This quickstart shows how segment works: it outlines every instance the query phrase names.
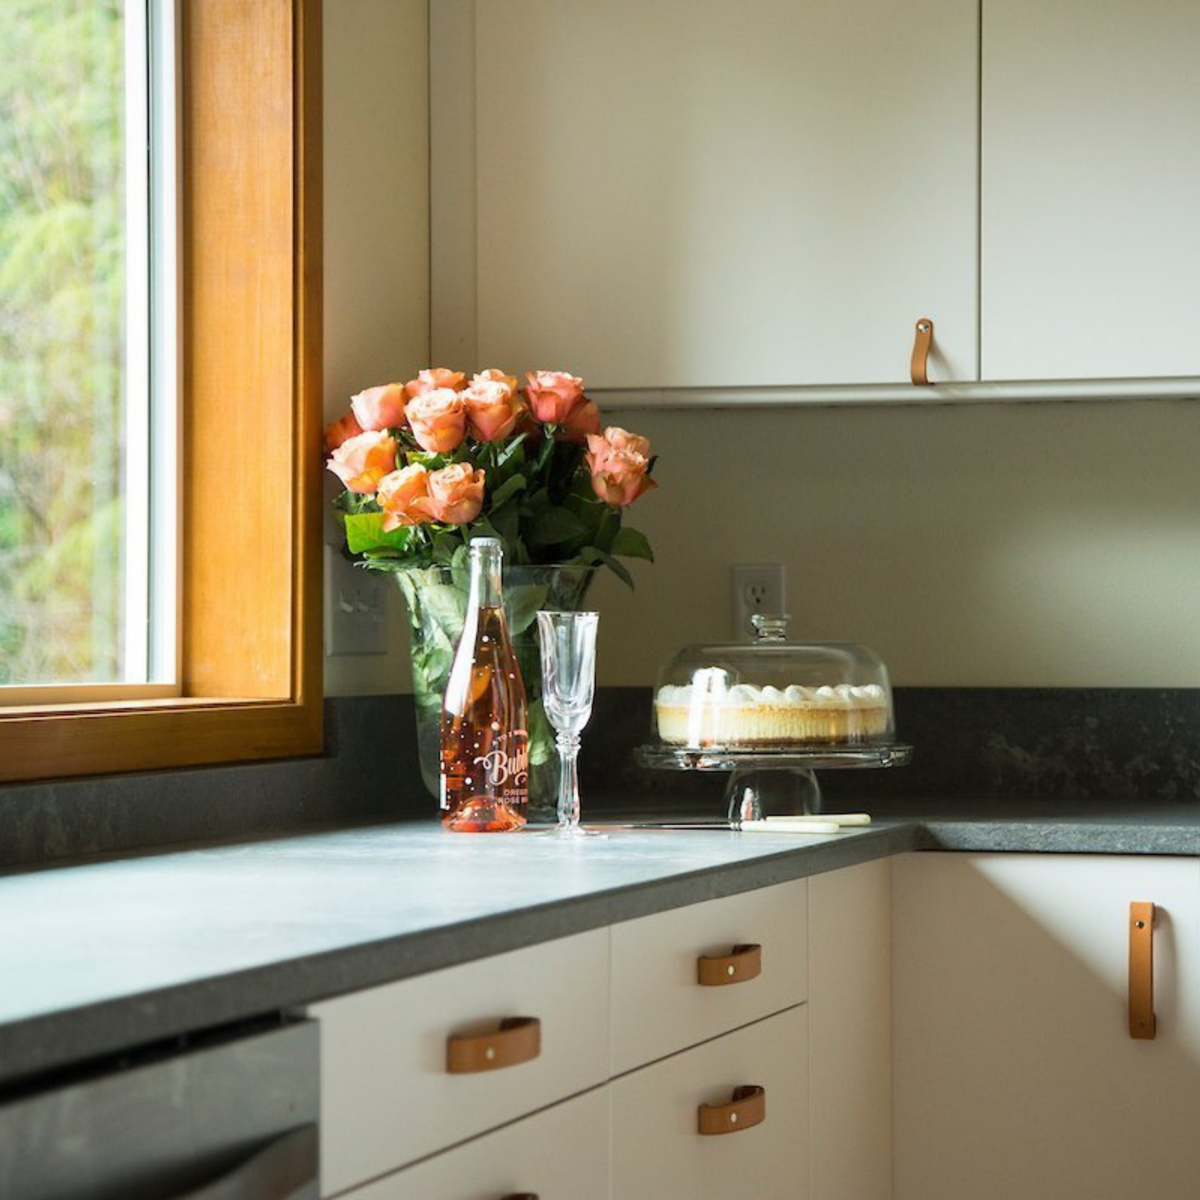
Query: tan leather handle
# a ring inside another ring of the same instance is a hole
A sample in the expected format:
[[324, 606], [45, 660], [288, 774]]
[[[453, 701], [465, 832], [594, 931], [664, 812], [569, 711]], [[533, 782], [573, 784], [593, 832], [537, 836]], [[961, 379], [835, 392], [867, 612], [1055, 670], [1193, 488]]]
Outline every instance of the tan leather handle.
[[511, 1017], [500, 1021], [496, 1031], [475, 1035], [451, 1035], [447, 1040], [447, 1072], [454, 1074], [478, 1073], [510, 1067], [536, 1059], [541, 1051], [541, 1020], [535, 1017]]
[[915, 338], [910, 367], [912, 383], [918, 386], [930, 385], [928, 374], [928, 358], [932, 345], [934, 326], [932, 319], [925, 317], [916, 322]]
[[730, 1103], [723, 1105], [700, 1105], [698, 1109], [698, 1130], [701, 1135], [709, 1136], [735, 1133], [762, 1123], [765, 1119], [765, 1089], [757, 1085], [746, 1085], [735, 1088]]
[[1129, 1037], [1136, 1039], [1154, 1039], [1156, 1035], [1156, 1020], [1154, 1010], [1153, 967], [1153, 924], [1156, 906], [1150, 902], [1131, 902], [1130, 907], [1129, 930]]
[[760, 944], [736, 944], [729, 955], [721, 956], [700, 956], [697, 961], [697, 976], [699, 985], [708, 987], [723, 986], [745, 982], [759, 976], [762, 969], [762, 948]]

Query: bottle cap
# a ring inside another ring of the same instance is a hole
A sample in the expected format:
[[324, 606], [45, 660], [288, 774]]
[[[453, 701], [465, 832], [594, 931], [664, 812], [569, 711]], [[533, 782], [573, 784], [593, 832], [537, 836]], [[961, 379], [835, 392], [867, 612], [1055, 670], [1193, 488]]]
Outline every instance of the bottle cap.
[[502, 548], [502, 544], [499, 538], [487, 536], [478, 536], [470, 538], [470, 549], [472, 553], [476, 552]]

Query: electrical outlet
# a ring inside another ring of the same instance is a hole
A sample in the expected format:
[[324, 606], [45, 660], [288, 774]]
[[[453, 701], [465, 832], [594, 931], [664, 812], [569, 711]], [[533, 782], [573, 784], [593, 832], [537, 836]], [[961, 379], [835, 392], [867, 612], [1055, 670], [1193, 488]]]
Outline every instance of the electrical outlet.
[[785, 569], [782, 563], [767, 563], [763, 564], [736, 564], [732, 568], [734, 628], [734, 636], [738, 639], [754, 639], [756, 633], [750, 619], [755, 613], [780, 614], [785, 613]]
[[352, 565], [333, 547], [325, 545], [325, 597], [324, 630], [325, 654], [329, 656], [384, 654], [387, 650], [386, 590], [382, 581], [370, 572]]

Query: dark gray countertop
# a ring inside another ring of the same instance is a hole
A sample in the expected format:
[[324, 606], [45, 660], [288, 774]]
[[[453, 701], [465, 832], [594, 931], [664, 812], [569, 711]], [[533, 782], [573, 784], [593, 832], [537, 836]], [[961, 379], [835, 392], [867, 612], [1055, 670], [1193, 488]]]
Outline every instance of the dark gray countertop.
[[1200, 810], [1187, 805], [1122, 813], [1092, 807], [1031, 817], [1017, 810], [991, 816], [891, 818], [833, 836], [747, 835], [719, 832], [625, 832], [579, 844], [544, 836], [453, 837], [430, 821], [384, 825], [14, 874], [0, 879], [0, 1084], [174, 1037], [643, 915], [915, 849], [1200, 855]]

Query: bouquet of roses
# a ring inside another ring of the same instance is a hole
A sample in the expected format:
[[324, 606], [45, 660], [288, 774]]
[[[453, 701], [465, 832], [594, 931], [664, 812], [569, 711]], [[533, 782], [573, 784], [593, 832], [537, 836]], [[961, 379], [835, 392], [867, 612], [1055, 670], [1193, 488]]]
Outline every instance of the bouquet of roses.
[[563, 563], [584, 566], [604, 564], [632, 587], [632, 578], [618, 557], [653, 558], [645, 536], [622, 523], [623, 509], [654, 487], [649, 441], [615, 426], [602, 429], [597, 405], [585, 396], [583, 379], [561, 372], [540, 371], [527, 374], [527, 387], [518, 391], [517, 379], [493, 368], [466, 381], [464, 373], [436, 367], [421, 371], [415, 380], [369, 388], [351, 398], [351, 412], [327, 429], [328, 466], [346, 488], [334, 503], [344, 524], [348, 550], [366, 568], [389, 571], [461, 562], [471, 536], [496, 536], [504, 543], [506, 564]]
[[467, 594], [467, 548], [471, 536], [497, 536], [504, 544], [504, 596], [509, 628], [529, 700], [530, 816], [551, 815], [556, 784], [553, 733], [542, 709], [535, 613], [540, 608], [579, 609], [597, 568], [606, 566], [632, 587], [632, 578], [620, 558], [654, 558], [645, 535], [623, 524], [624, 509], [655, 486], [648, 440], [617, 427], [602, 428], [598, 407], [585, 395], [583, 380], [567, 373], [540, 371], [528, 374], [525, 389], [499, 369], [484, 370], [467, 382], [464, 373], [439, 368], [422, 370], [415, 380], [370, 388], [352, 397], [351, 412], [325, 430], [329, 466], [345, 487], [335, 500], [349, 555], [367, 569], [394, 572], [406, 600], [413, 631], [411, 656], [421, 765], [426, 784], [436, 795], [441, 700], [464, 619]]

